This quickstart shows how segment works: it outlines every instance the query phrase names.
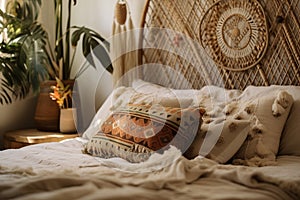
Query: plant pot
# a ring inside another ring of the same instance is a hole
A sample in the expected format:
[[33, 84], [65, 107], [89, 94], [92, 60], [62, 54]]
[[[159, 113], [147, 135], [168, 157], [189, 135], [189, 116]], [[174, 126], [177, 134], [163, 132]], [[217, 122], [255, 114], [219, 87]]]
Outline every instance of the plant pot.
[[59, 120], [60, 112], [58, 104], [50, 98], [49, 94], [51, 91], [50, 87], [57, 84], [55, 80], [50, 80], [48, 81], [44, 81], [40, 86], [40, 92], [38, 97], [35, 115], [34, 119], [35, 119], [36, 128], [41, 131], [59, 131]]
[[59, 121], [60, 127], [60, 132], [63, 133], [72, 133], [76, 132], [76, 109], [74, 108], [68, 108], [64, 109], [61, 109], [60, 112], [60, 123]]
[[[41, 131], [55, 131], [55, 132], [59, 131], [60, 111], [58, 104], [53, 100], [49, 97], [51, 91], [52, 93], [51, 86], [56, 86], [56, 81], [54, 80], [48, 80], [43, 82], [40, 86], [40, 92], [38, 97], [34, 120], [35, 119], [36, 128]], [[73, 89], [74, 81], [75, 80], [63, 80], [64, 85], [65, 84], [69, 84]]]

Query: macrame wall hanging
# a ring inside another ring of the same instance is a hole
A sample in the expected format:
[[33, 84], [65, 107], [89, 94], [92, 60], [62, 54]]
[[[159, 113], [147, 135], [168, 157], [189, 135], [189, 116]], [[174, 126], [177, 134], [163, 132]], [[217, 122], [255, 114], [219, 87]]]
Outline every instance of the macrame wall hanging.
[[113, 37], [112, 38], [111, 53], [114, 70], [113, 75], [113, 82], [115, 87], [121, 85], [127, 85], [131, 82], [135, 75], [127, 73], [137, 65], [136, 37], [135, 37], [133, 21], [132, 20], [131, 15], [128, 4], [125, 0], [120, 0], [116, 3], [115, 8], [114, 19], [113, 23], [112, 32]]
[[200, 32], [202, 45], [218, 66], [230, 70], [236, 70], [236, 71], [248, 69], [257, 64], [265, 54], [268, 41], [268, 34], [266, 18], [263, 8], [257, 0], [229, 0], [231, 1], [221, 0], [214, 4], [205, 14], [201, 22]]

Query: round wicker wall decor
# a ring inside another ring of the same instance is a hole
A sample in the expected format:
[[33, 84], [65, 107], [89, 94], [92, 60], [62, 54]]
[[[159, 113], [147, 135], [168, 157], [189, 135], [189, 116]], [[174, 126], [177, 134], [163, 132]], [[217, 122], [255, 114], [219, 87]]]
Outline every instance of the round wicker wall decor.
[[219, 66], [230, 70], [234, 70], [238, 71], [247, 69], [257, 64], [261, 59], [265, 53], [268, 42], [268, 35], [266, 18], [263, 9], [257, 0], [221, 0], [213, 5], [205, 14], [200, 25], [200, 36], [202, 45], [210, 56]]

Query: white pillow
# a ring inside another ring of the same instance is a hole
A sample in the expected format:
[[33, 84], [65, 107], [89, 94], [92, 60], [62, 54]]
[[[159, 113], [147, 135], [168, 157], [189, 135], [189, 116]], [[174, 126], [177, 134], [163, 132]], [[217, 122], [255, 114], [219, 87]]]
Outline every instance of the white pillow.
[[171, 97], [176, 96], [179, 98], [192, 98], [197, 94], [199, 93], [199, 90], [190, 89], [178, 90], [171, 88], [166, 87], [153, 83], [145, 81], [141, 79], [137, 79], [132, 82], [132, 87], [138, 92], [146, 94], [157, 93], [155, 94], [160, 95], [166, 97]]
[[160, 86], [160, 85], [148, 82], [141, 79], [137, 79], [132, 82], [132, 88], [136, 90], [137, 92], [146, 93], [144, 94], [157, 93], [167, 94], [172, 91], [171, 90], [171, 89], [166, 87]]
[[132, 87], [138, 92], [148, 94], [155, 93], [160, 96], [162, 96], [166, 98], [170, 97], [174, 98], [175, 95], [178, 99], [193, 99], [193, 103], [192, 106], [199, 106], [203, 100], [203, 96], [205, 96], [209, 98], [210, 103], [214, 104], [215, 103], [222, 103], [230, 101], [239, 97], [242, 92], [243, 91], [237, 90], [232, 90], [226, 89], [216, 86], [205, 86], [202, 88], [198, 90], [194, 89], [174, 89], [165, 87], [152, 83], [145, 81], [141, 79], [137, 79], [132, 82]]

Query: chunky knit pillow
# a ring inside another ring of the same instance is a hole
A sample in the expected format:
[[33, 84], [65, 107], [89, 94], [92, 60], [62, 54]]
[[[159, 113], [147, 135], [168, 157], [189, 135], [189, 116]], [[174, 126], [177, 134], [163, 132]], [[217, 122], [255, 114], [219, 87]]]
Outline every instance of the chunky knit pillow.
[[161, 152], [167, 149], [171, 145], [175, 146], [183, 152], [190, 146], [202, 123], [202, 116], [205, 110], [198, 108], [185, 108], [185, 109], [169, 107], [164, 107], [160, 105], [128, 105], [127, 107], [119, 109], [113, 112], [103, 124], [98, 133], [90, 139], [86, 146], [86, 152], [94, 156], [105, 158], [120, 157], [131, 162], [138, 162], [145, 161], [154, 151]]

